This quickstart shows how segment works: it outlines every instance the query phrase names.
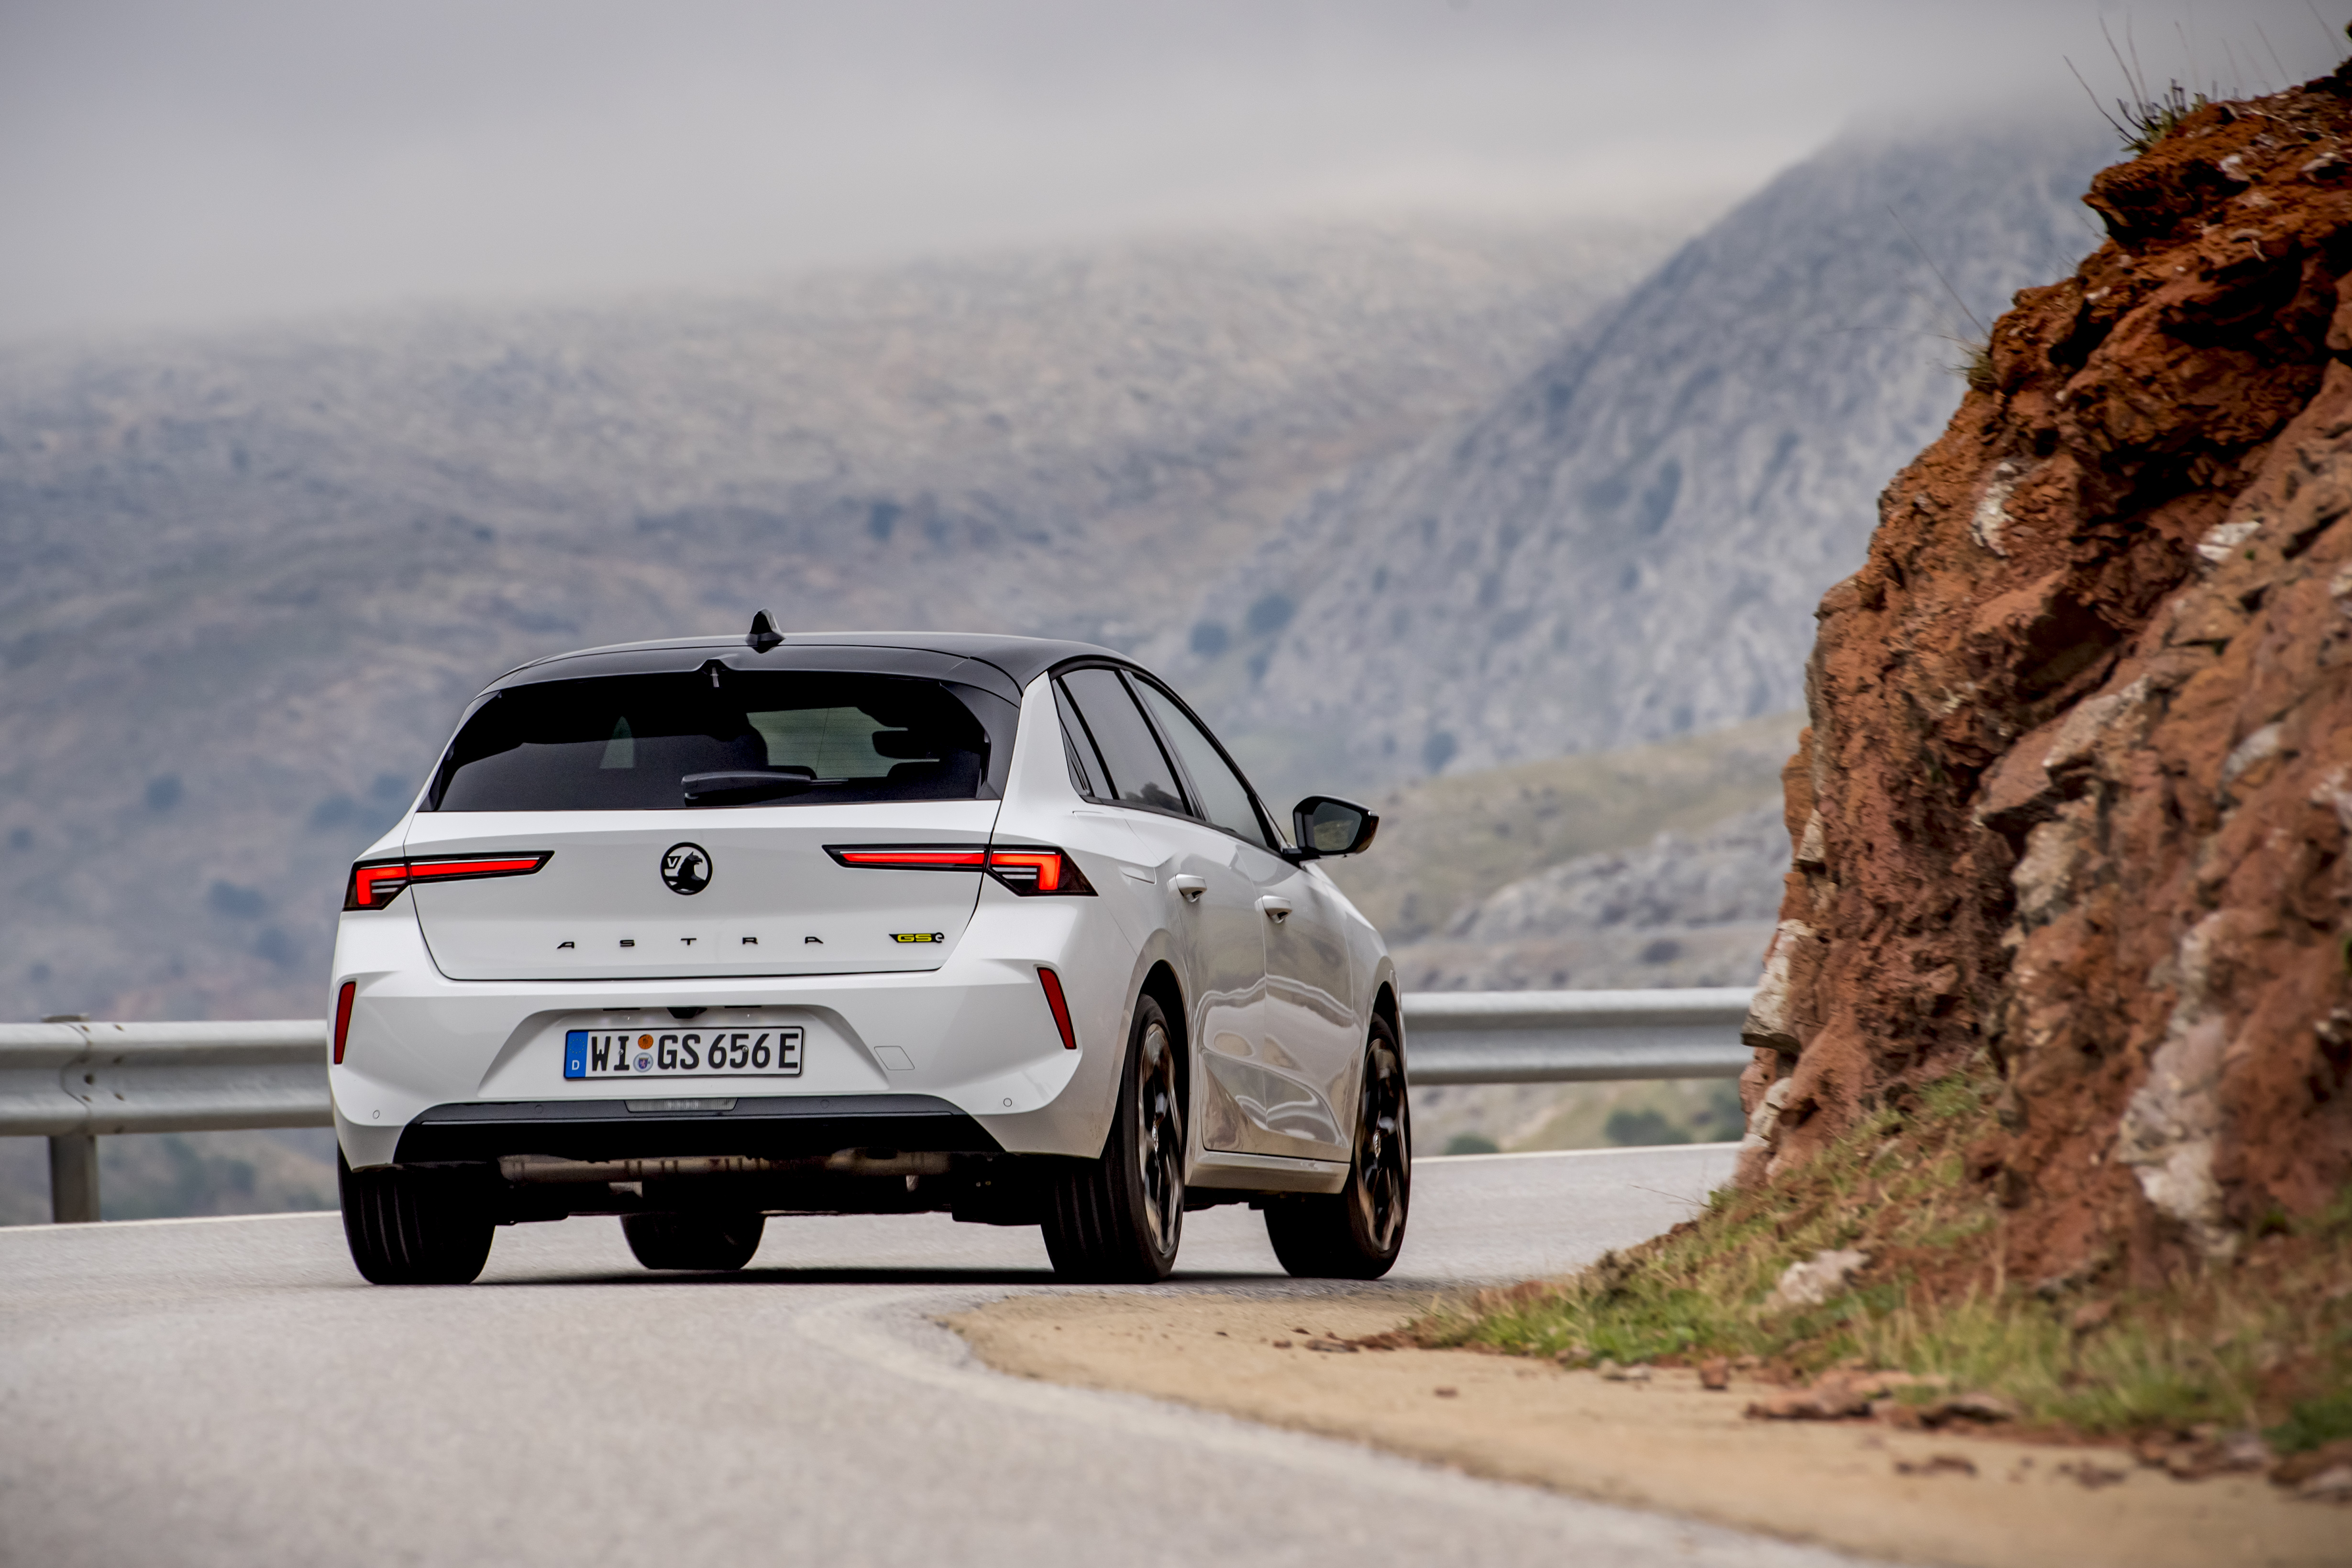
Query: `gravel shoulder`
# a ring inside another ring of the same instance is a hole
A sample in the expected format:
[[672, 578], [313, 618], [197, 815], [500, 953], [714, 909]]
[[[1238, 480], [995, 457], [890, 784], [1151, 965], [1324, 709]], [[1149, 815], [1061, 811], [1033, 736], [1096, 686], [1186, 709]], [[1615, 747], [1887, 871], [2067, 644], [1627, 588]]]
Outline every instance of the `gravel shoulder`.
[[2126, 1451], [1889, 1430], [1873, 1423], [1764, 1423], [1742, 1416], [1759, 1384], [1706, 1393], [1690, 1373], [1657, 1370], [1647, 1384], [1622, 1384], [1519, 1358], [1448, 1350], [1315, 1352], [1311, 1342], [1359, 1338], [1398, 1326], [1409, 1313], [1394, 1295], [1267, 1300], [1214, 1294], [1021, 1295], [943, 1320], [996, 1370], [1054, 1383], [1150, 1395], [1280, 1426], [1356, 1441], [1481, 1475], [1904, 1561], [2002, 1568], [2343, 1563], [2352, 1561], [2352, 1528], [2339, 1508], [2289, 1500], [2257, 1477], [2226, 1477], [2185, 1483], [2136, 1465]]

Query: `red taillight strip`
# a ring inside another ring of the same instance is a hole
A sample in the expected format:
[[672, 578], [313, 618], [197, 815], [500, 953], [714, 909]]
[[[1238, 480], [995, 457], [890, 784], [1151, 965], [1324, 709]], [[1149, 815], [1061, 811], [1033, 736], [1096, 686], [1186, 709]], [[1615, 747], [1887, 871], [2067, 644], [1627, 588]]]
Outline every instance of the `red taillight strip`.
[[339, 991], [332, 1038], [332, 1064], [342, 1065], [344, 1058], [350, 1023], [355, 997], [356, 982], [345, 981]]
[[529, 874], [539, 869], [549, 857], [541, 854], [522, 857], [503, 857], [492, 858], [459, 858], [409, 862], [408, 872], [412, 879], [439, 879]]
[[1055, 970], [1041, 966], [1037, 972], [1051, 1012], [1066, 1048], [1073, 1050], [1078, 1048], [1063, 987]]
[[986, 863], [985, 849], [948, 847], [827, 847], [827, 853], [843, 866], [861, 868], [935, 869], [982, 869]]
[[1055, 847], [991, 848], [949, 845], [876, 845], [868, 846], [825, 846], [826, 853], [841, 866], [856, 868], [950, 870], [985, 870], [1008, 889], [1025, 897], [1039, 894], [1093, 895], [1096, 891], [1069, 855]]
[[550, 851], [359, 863], [353, 867], [344, 906], [346, 910], [379, 910], [392, 902], [411, 881], [440, 881], [534, 874], [553, 858]]

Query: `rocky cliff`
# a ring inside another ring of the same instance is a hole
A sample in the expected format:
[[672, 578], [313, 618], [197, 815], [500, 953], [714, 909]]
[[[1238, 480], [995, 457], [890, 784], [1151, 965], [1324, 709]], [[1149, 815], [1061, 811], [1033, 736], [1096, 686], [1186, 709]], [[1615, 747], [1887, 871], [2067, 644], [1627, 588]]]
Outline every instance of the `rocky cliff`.
[[2155, 1282], [2193, 1259], [2242, 1253], [2335, 1203], [2352, 1176], [2352, 67], [2296, 91], [2198, 110], [2137, 158], [2097, 174], [2087, 197], [2108, 237], [2069, 278], [2017, 295], [1949, 427], [1883, 492], [1866, 564], [1824, 597], [1806, 684], [1811, 727], [1784, 776], [1794, 863], [1749, 1031], [1750, 1182], [1795, 1168], [1867, 1113], [1909, 1105], [1926, 1082], [1967, 1068], [1999, 1074], [1998, 1123], [1966, 1151], [1967, 1170], [2008, 1212], [1994, 1245], [2010, 1280]]

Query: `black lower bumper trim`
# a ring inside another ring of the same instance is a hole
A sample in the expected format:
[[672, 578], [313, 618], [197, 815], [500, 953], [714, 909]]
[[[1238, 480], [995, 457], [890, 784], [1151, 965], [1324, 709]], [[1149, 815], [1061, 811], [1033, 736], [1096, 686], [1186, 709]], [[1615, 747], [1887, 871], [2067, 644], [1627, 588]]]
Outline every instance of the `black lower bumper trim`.
[[923, 1095], [885, 1094], [855, 1096], [740, 1097], [728, 1110], [631, 1112], [623, 1100], [445, 1104], [425, 1110], [403, 1131], [394, 1157], [400, 1163], [474, 1163], [510, 1154], [538, 1154], [589, 1161], [701, 1155], [787, 1158], [826, 1154], [850, 1148], [885, 1148], [906, 1152], [1002, 1153], [1002, 1146], [976, 1121], [943, 1100]]

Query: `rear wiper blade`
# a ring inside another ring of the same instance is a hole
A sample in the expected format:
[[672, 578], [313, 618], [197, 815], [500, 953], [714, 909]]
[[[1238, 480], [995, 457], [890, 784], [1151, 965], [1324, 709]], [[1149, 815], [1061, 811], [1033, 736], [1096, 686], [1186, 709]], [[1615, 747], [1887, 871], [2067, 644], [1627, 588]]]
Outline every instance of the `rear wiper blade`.
[[718, 771], [686, 774], [680, 779], [685, 803], [690, 805], [719, 805], [751, 803], [803, 794], [824, 781], [817, 780], [810, 768], [788, 767], [764, 771]]

